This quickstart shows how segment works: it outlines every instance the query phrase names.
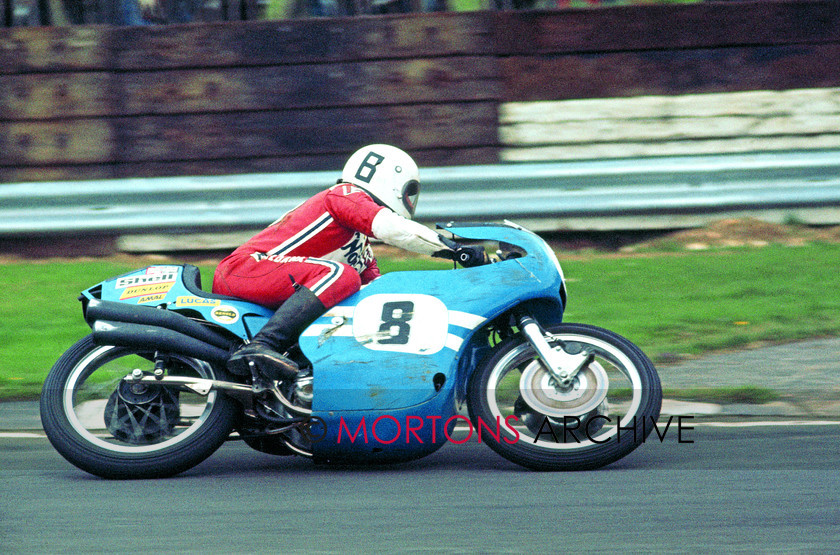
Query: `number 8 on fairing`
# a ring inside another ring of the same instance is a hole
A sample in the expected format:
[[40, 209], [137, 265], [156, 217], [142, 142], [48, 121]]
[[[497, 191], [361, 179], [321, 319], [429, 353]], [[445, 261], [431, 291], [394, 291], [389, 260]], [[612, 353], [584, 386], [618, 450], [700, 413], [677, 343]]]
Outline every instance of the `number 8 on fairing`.
[[366, 183], [370, 183], [376, 171], [376, 166], [384, 161], [384, 157], [371, 151], [365, 158], [359, 167], [355, 175], [356, 178]]
[[352, 322], [352, 334], [358, 343], [371, 350], [411, 353], [422, 355], [433, 355], [445, 347], [448, 338], [449, 314], [445, 305], [436, 297], [420, 294], [374, 294], [360, 300], [353, 311]]
[[[397, 302], [387, 302], [383, 304], [382, 318], [382, 322], [379, 329], [380, 334], [389, 334], [390, 336], [386, 338], [377, 340], [381, 344], [395, 344], [404, 345], [408, 343], [410, 335], [410, 326], [408, 323], [411, 319], [413, 315], [414, 303], [409, 301], [401, 301]], [[394, 328], [398, 330], [394, 334]]]

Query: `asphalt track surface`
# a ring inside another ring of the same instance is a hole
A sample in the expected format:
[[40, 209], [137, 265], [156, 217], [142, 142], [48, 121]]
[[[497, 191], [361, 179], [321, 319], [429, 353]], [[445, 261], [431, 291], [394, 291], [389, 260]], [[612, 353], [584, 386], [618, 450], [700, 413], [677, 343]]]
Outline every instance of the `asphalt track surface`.
[[685, 419], [681, 439], [672, 427], [661, 442], [654, 436], [628, 457], [596, 472], [538, 473], [521, 469], [475, 441], [447, 445], [429, 457], [405, 464], [374, 468], [319, 467], [304, 459], [261, 454], [238, 442], [229, 442], [198, 467], [169, 480], [108, 481], [89, 476], [63, 460], [43, 436], [34, 403], [0, 405], [0, 464], [5, 476], [0, 491], [0, 553], [125, 553], [129, 552], [296, 553], [515, 553], [570, 552], [574, 553], [649, 552], [682, 553], [840, 553], [840, 413], [834, 392], [840, 391], [840, 339], [827, 339], [710, 357], [660, 369], [664, 387], [678, 388], [699, 383], [723, 387], [762, 383], [809, 409], [789, 417], [787, 411], [771, 412], [767, 417], [710, 416]]
[[165, 480], [107, 481], [89, 476], [64, 461], [42, 436], [24, 433], [0, 438], [0, 463], [5, 475], [0, 495], [0, 551], [28, 553], [150, 552], [311, 553], [631, 552], [708, 553], [727, 552], [840, 553], [840, 424], [822, 421], [806, 423], [710, 422], [687, 420], [680, 439], [671, 428], [662, 441], [654, 437], [625, 459], [598, 471], [573, 473], [537, 473], [518, 468], [475, 441], [448, 445], [427, 458], [400, 465], [375, 468], [319, 467], [302, 458], [276, 457], [251, 450], [240, 442], [229, 442], [203, 464], [177, 477]]

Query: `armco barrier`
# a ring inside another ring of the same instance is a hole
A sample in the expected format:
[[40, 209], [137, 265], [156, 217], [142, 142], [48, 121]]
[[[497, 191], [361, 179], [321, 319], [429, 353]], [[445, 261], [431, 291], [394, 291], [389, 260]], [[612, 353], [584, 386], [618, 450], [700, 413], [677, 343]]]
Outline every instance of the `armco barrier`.
[[[672, 222], [692, 214], [711, 215], [735, 211], [792, 211], [809, 208], [835, 214], [818, 223], [840, 223], [840, 151], [655, 158], [581, 162], [421, 168], [423, 191], [416, 219], [421, 221], [526, 219], [548, 221], [548, 227], [562, 228], [575, 219], [574, 228], [610, 228], [609, 220], [636, 222], [618, 227], [663, 227], [648, 221]], [[7, 184], [0, 187], [0, 235], [11, 236], [63, 233], [118, 232], [127, 234], [160, 231], [181, 232], [263, 227], [312, 194], [336, 181], [338, 171], [197, 177], [143, 178], [73, 182]]]

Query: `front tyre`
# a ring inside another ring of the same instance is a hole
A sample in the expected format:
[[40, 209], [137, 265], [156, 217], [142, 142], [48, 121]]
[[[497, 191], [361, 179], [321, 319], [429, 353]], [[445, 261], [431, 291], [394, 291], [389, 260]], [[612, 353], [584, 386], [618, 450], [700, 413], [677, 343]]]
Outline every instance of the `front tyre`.
[[605, 329], [583, 324], [558, 324], [547, 329], [546, 340], [554, 348], [573, 355], [585, 351], [594, 355], [594, 359], [580, 371], [570, 386], [560, 388], [546, 370], [528, 341], [520, 334], [502, 341], [469, 379], [467, 403], [471, 420], [476, 429], [498, 431], [498, 434], [483, 433], [481, 437], [492, 449], [513, 462], [534, 470], [585, 470], [598, 468], [623, 458], [645, 441], [660, 413], [662, 398], [660, 380], [651, 362], [638, 347], [619, 335]]
[[[80, 469], [104, 478], [155, 478], [171, 476], [193, 467], [208, 457], [226, 440], [239, 414], [238, 405], [231, 398], [212, 390], [207, 396], [169, 386], [133, 383], [124, 379], [139, 369], [145, 376], [155, 370], [155, 353], [126, 347], [98, 346], [89, 335], [78, 342], [60, 357], [47, 377], [42, 390], [40, 405], [42, 425], [51, 443], [62, 456]], [[218, 379], [217, 371], [208, 363], [189, 357], [158, 353], [158, 364], [168, 375], [212, 379]]]

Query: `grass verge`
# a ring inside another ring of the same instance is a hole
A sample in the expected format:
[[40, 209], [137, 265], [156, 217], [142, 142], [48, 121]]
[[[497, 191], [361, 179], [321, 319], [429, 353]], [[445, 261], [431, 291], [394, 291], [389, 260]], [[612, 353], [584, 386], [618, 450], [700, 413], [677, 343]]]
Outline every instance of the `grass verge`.
[[[840, 244], [814, 243], [796, 247], [772, 245], [761, 248], [742, 248], [683, 253], [648, 253], [628, 257], [603, 255], [560, 257], [568, 280], [569, 304], [564, 319], [608, 328], [633, 340], [656, 362], [676, 361], [713, 351], [736, 349], [762, 342], [773, 343], [840, 334], [840, 290], [837, 286], [837, 262], [840, 258]], [[76, 341], [89, 333], [76, 298], [80, 291], [104, 279], [145, 265], [137, 261], [91, 260], [75, 261], [14, 262], [0, 265], [0, 400], [36, 398], [42, 383], [55, 360]], [[381, 258], [380, 265], [384, 271], [449, 267], [446, 263], [421, 259]], [[745, 395], [754, 401], [764, 394], [730, 393], [730, 402], [739, 402], [736, 395]], [[210, 283], [213, 267], [202, 265], [205, 287]], [[707, 398], [713, 392], [696, 390]]]
[[774, 390], [757, 386], [741, 386], [737, 387], [703, 388], [678, 389], [663, 389], [663, 397], [670, 399], [692, 401], [700, 401], [723, 404], [733, 404], [737, 403], [750, 404], [765, 404], [781, 399], [781, 395]]

